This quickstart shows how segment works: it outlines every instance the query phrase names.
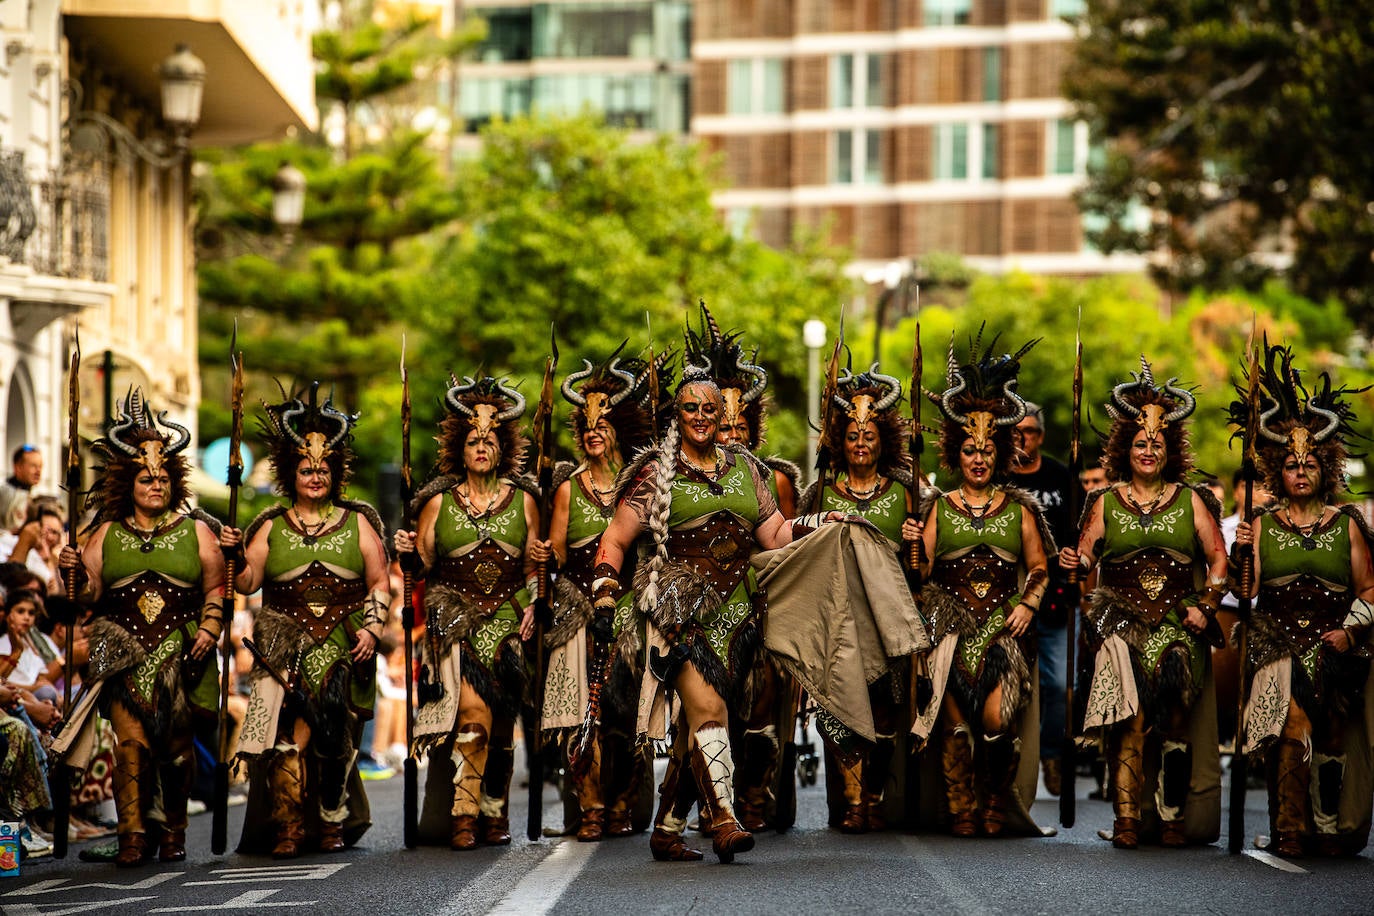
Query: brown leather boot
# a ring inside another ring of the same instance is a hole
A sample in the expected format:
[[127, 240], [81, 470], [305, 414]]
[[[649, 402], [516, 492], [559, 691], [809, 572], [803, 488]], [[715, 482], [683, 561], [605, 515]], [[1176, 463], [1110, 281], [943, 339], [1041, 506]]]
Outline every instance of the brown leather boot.
[[187, 802], [193, 773], [189, 758], [180, 757], [159, 767], [162, 793], [162, 806], [164, 817], [164, 827], [158, 849], [158, 858], [162, 863], [179, 862], [186, 860], [185, 833], [187, 822]]
[[839, 831], [848, 834], [861, 834], [867, 831], [867, 814], [863, 788], [864, 784], [864, 753], [858, 749], [844, 755], [837, 750], [833, 756], [839, 767], [842, 782], [845, 807], [839, 825]]
[[610, 837], [620, 837], [632, 835], [635, 831], [632, 813], [638, 798], [644, 773], [648, 758], [645, 752], [631, 743], [623, 755], [616, 759], [622, 759], [629, 765], [623, 769], [628, 771], [624, 779], [625, 788], [612, 800], [606, 811], [603, 834]]
[[1140, 824], [1140, 797], [1143, 781], [1143, 757], [1144, 733], [1126, 728], [1118, 737], [1116, 753], [1111, 763], [1113, 770], [1113, 807], [1115, 816], [1112, 840], [1114, 847], [1122, 849], [1137, 849]]
[[138, 867], [150, 861], [151, 855], [144, 819], [144, 798], [152, 793], [147, 791], [151, 775], [148, 749], [140, 744], [122, 741], [117, 743], [113, 753], [115, 763], [112, 779], [118, 814], [118, 834], [119, 850], [114, 863], [121, 868]]
[[279, 745], [269, 772], [269, 781], [272, 797], [272, 819], [276, 826], [276, 842], [272, 852], [273, 857], [279, 859], [295, 858], [301, 854], [301, 846], [304, 841], [303, 796], [304, 768], [300, 753], [296, 747]]
[[582, 811], [579, 826], [576, 837], [579, 842], [597, 842], [602, 839], [605, 814], [605, 808], [590, 808]]
[[1013, 735], [1004, 733], [1000, 735], [984, 736], [983, 758], [986, 775], [986, 803], [982, 821], [982, 833], [989, 838], [1002, 835], [1017, 770], [1020, 762], [1020, 741]]
[[342, 824], [321, 821], [320, 828], [319, 848], [321, 852], [328, 853], [342, 852], [346, 848], [343, 836]]
[[583, 775], [575, 778], [574, 789], [580, 809], [580, 821], [576, 836], [579, 842], [595, 842], [602, 839], [605, 816], [605, 810], [601, 795], [601, 772], [599, 764], [599, 754], [595, 749], [592, 753], [592, 763]]
[[942, 738], [942, 765], [951, 834], [957, 837], [971, 837], [976, 834], [977, 828], [971, 737], [968, 725], [961, 723], [943, 731]]
[[1339, 834], [1339, 811], [1347, 759], [1345, 754], [1329, 755], [1315, 750], [1312, 756], [1310, 796], [1311, 813], [1316, 835], [1315, 850], [1318, 855], [1329, 857], [1345, 855], [1349, 850], [1347, 843]]
[[1161, 845], [1167, 848], [1183, 848], [1189, 843], [1184, 831], [1183, 814], [1190, 788], [1192, 760], [1191, 747], [1187, 742], [1166, 739], [1162, 745], [1158, 788], [1156, 798], [1156, 807], [1161, 820]]
[[650, 849], [655, 861], [700, 861], [703, 857], [701, 851], [690, 847], [686, 844], [682, 834], [686, 826], [686, 818], [695, 800], [695, 795], [691, 790], [691, 780], [683, 779], [683, 742], [679, 740], [668, 763], [663, 781], [659, 790], [660, 799], [654, 827], [650, 837]]
[[879, 734], [863, 770], [865, 826], [866, 832], [884, 832], [888, 826], [883, 810], [886, 785], [890, 772], [891, 762], [895, 747], [893, 736]]
[[450, 849], [457, 851], [469, 851], [477, 848], [479, 844], [476, 837], [477, 823], [477, 816], [464, 814], [466, 815], [452, 815], [451, 820], [451, 830]]
[[711, 829], [713, 850], [722, 863], [732, 862], [736, 854], [749, 851], [755, 844], [754, 836], [740, 825], [732, 809], [734, 766], [730, 748], [728, 731], [718, 722], [711, 721], [703, 724], [695, 733], [696, 744], [692, 756], [692, 768], [702, 797], [711, 797]]
[[757, 832], [766, 828], [765, 810], [771, 793], [770, 789], [778, 757], [778, 745], [772, 727], [745, 730], [740, 743], [741, 759], [738, 769], [739, 786], [737, 792], [736, 807], [741, 825], [750, 832]]
[[1267, 755], [1269, 800], [1271, 817], [1271, 836], [1269, 851], [1283, 857], [1300, 857], [1303, 853], [1301, 838], [1306, 829], [1309, 799], [1310, 763], [1306, 758], [1306, 748], [1301, 741], [1280, 738], [1273, 743]]
[[[484, 845], [509, 845], [512, 839], [510, 831], [508, 809], [509, 789], [514, 763], [514, 746], [497, 743], [490, 748], [482, 781], [482, 793], [479, 818], [479, 834]], [[499, 729], [494, 725], [493, 733], [499, 733]]]

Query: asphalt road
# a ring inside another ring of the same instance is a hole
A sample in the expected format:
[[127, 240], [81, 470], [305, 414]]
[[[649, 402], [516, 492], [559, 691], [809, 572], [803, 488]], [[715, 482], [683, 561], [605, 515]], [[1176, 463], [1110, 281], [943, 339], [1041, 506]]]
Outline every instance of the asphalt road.
[[[76, 860], [77, 845], [63, 862], [45, 858], [27, 864], [20, 878], [0, 879], [0, 914], [19, 916], [91, 913], [137, 914], [270, 911], [342, 914], [572, 914], [709, 912], [714, 914], [841, 913], [1114, 913], [1280, 913], [1374, 913], [1374, 860], [1368, 851], [1356, 860], [1283, 862], [1258, 852], [1228, 856], [1225, 837], [1215, 846], [1178, 851], [1117, 851], [1096, 835], [1111, 822], [1109, 805], [1081, 797], [1089, 788], [1079, 779], [1078, 824], [1044, 839], [958, 840], [943, 836], [896, 833], [848, 837], [826, 828], [822, 783], [799, 790], [798, 824], [786, 834], [762, 834], [755, 850], [724, 867], [710, 855], [701, 863], [655, 863], [644, 835], [590, 845], [550, 838], [529, 844], [520, 828], [511, 847], [456, 853], [440, 848], [402, 849], [400, 808], [402, 785], [400, 777], [367, 784], [376, 822], [359, 846], [341, 855], [310, 855], [291, 862], [209, 853], [210, 816], [192, 818], [188, 863], [126, 871]], [[1263, 791], [1248, 794], [1247, 825], [1253, 834], [1265, 826]], [[1058, 803], [1043, 792], [1032, 812], [1043, 825], [1055, 822]], [[545, 793], [546, 826], [559, 826], [562, 806], [551, 786]], [[517, 772], [512, 826], [523, 827], [526, 808]], [[230, 809], [231, 846], [239, 834], [243, 807]]]

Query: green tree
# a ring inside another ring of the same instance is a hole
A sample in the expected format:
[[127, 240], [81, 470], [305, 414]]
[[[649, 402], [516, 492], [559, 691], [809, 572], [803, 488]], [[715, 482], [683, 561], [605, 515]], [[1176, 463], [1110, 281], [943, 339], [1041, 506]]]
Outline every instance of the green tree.
[[1104, 251], [1162, 252], [1153, 274], [1169, 290], [1258, 288], [1277, 271], [1275, 252], [1291, 249], [1291, 264], [1284, 271], [1297, 294], [1318, 302], [1334, 297], [1346, 304], [1366, 328], [1374, 326], [1374, 215], [1366, 204], [1374, 198], [1374, 149], [1367, 136], [1374, 109], [1367, 79], [1374, 70], [1374, 20], [1366, 6], [1329, 0], [1241, 0], [1227, 4], [1198, 0], [1146, 0], [1128, 5], [1109, 0], [1089, 0], [1063, 87], [1098, 144], [1079, 206], [1102, 221], [1089, 237]]

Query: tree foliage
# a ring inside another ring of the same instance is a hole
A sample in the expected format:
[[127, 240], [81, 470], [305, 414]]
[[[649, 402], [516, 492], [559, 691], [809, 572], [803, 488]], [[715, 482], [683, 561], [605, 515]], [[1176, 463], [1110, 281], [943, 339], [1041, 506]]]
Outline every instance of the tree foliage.
[[1079, 206], [1103, 221], [1089, 236], [1101, 250], [1159, 253], [1153, 272], [1169, 290], [1244, 288], [1258, 290], [1292, 252], [1286, 274], [1296, 292], [1318, 302], [1334, 297], [1345, 303], [1365, 327], [1374, 326], [1374, 212], [1374, 149], [1367, 136], [1374, 109], [1367, 82], [1374, 69], [1374, 20], [1366, 6], [1330, 0], [1244, 0], [1222, 4], [1205, 0], [1088, 0], [1063, 88], [1103, 149], [1093, 160]]

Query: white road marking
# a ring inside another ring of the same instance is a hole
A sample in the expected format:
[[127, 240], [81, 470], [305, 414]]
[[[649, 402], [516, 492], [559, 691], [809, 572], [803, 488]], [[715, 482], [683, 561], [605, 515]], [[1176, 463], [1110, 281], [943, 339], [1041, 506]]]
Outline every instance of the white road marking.
[[[67, 916], [73, 914], [90, 912], [107, 909], [115, 906], [131, 904], [158, 899], [154, 896], [137, 896], [126, 898], [109, 898], [97, 901], [74, 901], [63, 904], [46, 904], [24, 903], [4, 906], [2, 910], [5, 916]], [[60, 906], [60, 909], [48, 909], [49, 906]]]
[[225, 903], [197, 906], [187, 906], [183, 905], [157, 908], [150, 910], [150, 914], [157, 913], [206, 912], [233, 909], [312, 906], [317, 904], [318, 900], [281, 902], [264, 902], [271, 896], [278, 893], [280, 889], [270, 888], [246, 891]]
[[145, 890], [182, 876], [179, 872], [167, 872], [152, 875], [140, 881], [127, 884], [108, 883], [102, 882], [68, 885], [70, 879], [45, 879], [0, 896], [11, 897], [29, 896], [52, 892], [67, 893], [82, 890], [107, 890], [124, 891]]
[[912, 864], [920, 868], [928, 874], [951, 904], [949, 909], [965, 916], [989, 916], [993, 911], [988, 905], [968, 892], [966, 882], [961, 881], [944, 865], [934, 848], [915, 836], [905, 835], [901, 837], [902, 845], [910, 849]]
[[1243, 854], [1271, 867], [1279, 870], [1297, 874], [1308, 874], [1308, 870], [1264, 850], [1250, 849], [1244, 849]]
[[305, 864], [281, 866], [270, 866], [213, 870], [210, 874], [226, 876], [213, 880], [187, 882], [181, 886], [208, 886], [241, 883], [316, 880], [326, 879], [352, 864], [350, 862], [313, 865]]
[[548, 856], [489, 911], [490, 916], [542, 916], [552, 910], [568, 887], [582, 871], [596, 849], [595, 845], [564, 840], [556, 845]]

